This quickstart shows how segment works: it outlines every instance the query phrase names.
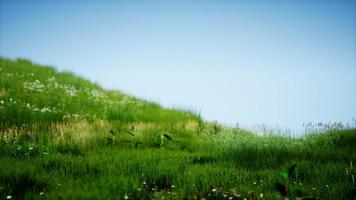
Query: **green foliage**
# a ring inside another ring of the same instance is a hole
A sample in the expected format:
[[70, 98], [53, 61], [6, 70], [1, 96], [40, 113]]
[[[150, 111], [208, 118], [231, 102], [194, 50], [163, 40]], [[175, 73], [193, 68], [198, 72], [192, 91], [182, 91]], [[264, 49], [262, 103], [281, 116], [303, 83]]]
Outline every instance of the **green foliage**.
[[[179, 138], [194, 133], [183, 129], [174, 133], [169, 133], [169, 138], [164, 136], [165, 132], [159, 132], [155, 135], [154, 129], [141, 133], [135, 130], [135, 136], [115, 134], [114, 144], [102, 143], [97, 137], [104, 139], [111, 134], [108, 128], [105, 134], [99, 135], [92, 141], [77, 141], [71, 138], [58, 142], [50, 140], [44, 145], [48, 148], [41, 147], [47, 139], [41, 139], [44, 135], [40, 134], [33, 139], [19, 138], [17, 142], [6, 142], [5, 138], [1, 139], [0, 176], [0, 188], [4, 196], [36, 198], [43, 192], [43, 198], [49, 199], [68, 198], [75, 198], [80, 199], [94, 197], [98, 199], [105, 199], [109, 198], [122, 199], [126, 194], [129, 199], [151, 199], [164, 197], [170, 199], [192, 199], [196, 198], [217, 199], [226, 198], [241, 199], [253, 197], [257, 199], [278, 199], [282, 197], [292, 199], [350, 199], [354, 193], [355, 184], [353, 178], [355, 171], [350, 161], [356, 160], [355, 154], [350, 154], [348, 148], [332, 147], [321, 150], [317, 137], [324, 141], [325, 135], [316, 136], [306, 140], [269, 136], [265, 137], [247, 136], [242, 131], [241, 135], [233, 130], [222, 130], [220, 134], [214, 134], [204, 141], [197, 140], [192, 143], [187, 143], [189, 150], [180, 148]], [[20, 144], [28, 151], [31, 147], [39, 152], [28, 157], [24, 151], [22, 156], [11, 154], [13, 144]], [[331, 142], [347, 133], [351, 134], [344, 137], [352, 138], [356, 137], [356, 130], [340, 132], [326, 138]], [[14, 188], [21, 186], [25, 184], [23, 192], [14, 192]], [[159, 143], [162, 135], [165, 141], [163, 147]], [[124, 143], [128, 138], [132, 139], [130, 143]], [[8, 183], [10, 173], [13, 181]], [[155, 138], [159, 138], [155, 143], [151, 143]], [[211, 134], [210, 129], [204, 134]], [[351, 149], [356, 149], [356, 144]], [[161, 130], [167, 129], [161, 126]], [[26, 178], [21, 178], [25, 174]]]
[[225, 127], [217, 123], [208, 123], [203, 121], [200, 116], [189, 111], [163, 108], [157, 104], [126, 95], [120, 92], [104, 90], [99, 86], [68, 72], [60, 72], [50, 67], [39, 66], [23, 59], [13, 61], [0, 58], [0, 198], [29, 199], [201, 199], [276, 199], [284, 198], [295, 199], [351, 199], [355, 197], [355, 169], [352, 164], [356, 158], [356, 129], [344, 130], [333, 129], [325, 133], [311, 134], [301, 138], [293, 138], [274, 135], [264, 136], [257, 136], [239, 127], [233, 128]]
[[1, 77], [0, 86], [0, 128], [3, 129], [8, 127], [34, 123], [41, 124], [45, 127], [50, 123], [67, 121], [80, 120], [94, 121], [99, 119], [106, 120], [116, 120], [124, 122], [144, 122], [167, 123], [182, 121], [199, 120], [199, 117], [192, 112], [174, 109], [165, 109], [157, 104], [126, 95], [119, 92], [103, 90], [101, 87], [75, 75], [69, 72], [60, 72], [50, 67], [46, 67], [34, 64], [29, 61], [21, 59], [14, 61], [2, 58], [0, 58], [0, 73]]
[[294, 164], [287, 170], [285, 170], [281, 172], [281, 176], [285, 177], [286, 178], [290, 178], [295, 170], [296, 166], [296, 164]]
[[287, 183], [276, 182], [275, 184], [275, 188], [278, 193], [279, 191], [279, 193], [283, 199], [311, 199], [309, 200], [315, 199], [314, 197], [310, 196], [306, 196], [299, 187], [292, 184], [293, 178], [292, 176], [294, 172], [297, 165], [295, 163], [288, 168], [288, 170], [284, 170], [281, 172], [281, 176], [287, 179]]
[[23, 198], [25, 194], [35, 193], [39, 193], [44, 190], [43, 189], [47, 187], [48, 183], [44, 181], [39, 178], [35, 177], [28, 172], [21, 172], [17, 174], [4, 173], [0, 174], [0, 182], [2, 185], [2, 191], [0, 191], [0, 196], [3, 200], [4, 199], [9, 195], [6, 194], [11, 194], [11, 198], [12, 197], [16, 199], [21, 199]]

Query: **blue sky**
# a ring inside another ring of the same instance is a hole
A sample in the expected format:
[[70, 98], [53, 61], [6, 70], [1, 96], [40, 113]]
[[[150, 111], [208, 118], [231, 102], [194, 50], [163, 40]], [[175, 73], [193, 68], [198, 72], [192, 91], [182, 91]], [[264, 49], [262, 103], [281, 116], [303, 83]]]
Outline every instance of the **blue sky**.
[[105, 88], [118, 89], [134, 95], [159, 102], [163, 105], [188, 108], [200, 112], [205, 119], [230, 124], [239, 123], [243, 125], [264, 124], [291, 128], [300, 127], [303, 122], [318, 122], [351, 121], [356, 115], [356, 1], [347, 0], [305, 1], [154, 1], [86, 1], [0, 0], [0, 56], [11, 58], [21, 57], [30, 59], [37, 63], [55, 66], [60, 70], [69, 70], [99, 83]]

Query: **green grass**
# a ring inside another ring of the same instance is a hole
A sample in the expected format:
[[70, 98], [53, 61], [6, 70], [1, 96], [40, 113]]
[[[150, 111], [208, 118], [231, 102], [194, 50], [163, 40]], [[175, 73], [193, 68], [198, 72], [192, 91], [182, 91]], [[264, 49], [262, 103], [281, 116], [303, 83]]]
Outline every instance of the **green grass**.
[[257, 136], [245, 130], [225, 127], [218, 124], [205, 122], [194, 112], [184, 110], [163, 108], [155, 103], [129, 96], [117, 91], [108, 91], [70, 73], [58, 72], [52, 68], [37, 65], [25, 60], [14, 61], [1, 58], [0, 63], [0, 135], [0, 199], [12, 198], [17, 199], [181, 199], [310, 199], [354, 199], [356, 191], [354, 165], [356, 160], [356, 129], [331, 129], [323, 133], [312, 134], [299, 138], [275, 135]]
[[132, 122], [142, 122], [171, 123], [180, 121], [197, 120], [201, 120], [198, 116], [191, 112], [174, 109], [163, 109], [158, 104], [151, 102], [135, 98], [116, 91], [106, 91], [97, 85], [76, 76], [68, 72], [58, 72], [52, 68], [40, 66], [33, 64], [29, 61], [20, 59], [15, 61], [0, 58], [1, 78], [0, 83], [1, 113], [0, 118], [3, 127], [18, 126], [31, 123], [42, 124], [46, 126], [51, 123], [60, 122], [77, 119], [92, 121], [99, 119], [106, 120], [118, 120], [125, 123]]

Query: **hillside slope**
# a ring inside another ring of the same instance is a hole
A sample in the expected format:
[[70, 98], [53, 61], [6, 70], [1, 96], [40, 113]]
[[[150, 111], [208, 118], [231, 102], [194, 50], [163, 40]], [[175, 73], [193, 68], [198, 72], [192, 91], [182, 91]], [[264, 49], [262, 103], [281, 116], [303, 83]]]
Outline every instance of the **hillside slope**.
[[9, 60], [4, 58], [0, 58], [0, 115], [1, 127], [19, 126], [23, 124], [34, 123], [40, 123], [45, 124], [55, 122], [61, 122], [73, 119], [84, 119], [90, 121], [99, 119], [112, 121], [117, 120], [123, 122], [150, 122], [169, 123], [181, 121], [199, 121], [201, 118], [192, 112], [174, 109], [165, 109], [155, 103], [129, 96], [117, 91], [108, 91], [103, 89], [99, 86], [68, 72], [59, 72], [51, 67], [36, 65], [27, 60], [19, 59], [15, 61]]
[[95, 84], [67, 72], [59, 72], [52, 68], [33, 64], [29, 61], [20, 59], [15, 61], [0, 58], [0, 199], [158, 199], [314, 199], [356, 199], [355, 167], [356, 153], [356, 129], [333, 129], [296, 138], [274, 134], [261, 136], [257, 136], [242, 129], [225, 127], [218, 124], [205, 122], [197, 115], [188, 111], [173, 109], [166, 109], [154, 103], [126, 95], [117, 91], [108, 91]]

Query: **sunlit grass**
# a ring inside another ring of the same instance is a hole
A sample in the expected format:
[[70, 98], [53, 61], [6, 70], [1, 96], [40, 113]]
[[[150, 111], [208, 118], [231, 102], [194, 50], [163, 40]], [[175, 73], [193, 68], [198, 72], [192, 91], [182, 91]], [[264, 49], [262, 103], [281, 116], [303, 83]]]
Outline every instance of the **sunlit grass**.
[[356, 130], [349, 127], [332, 127], [323, 132], [317, 131], [301, 137], [287, 137], [273, 134], [257, 136], [243, 129], [225, 127], [216, 123], [205, 122], [193, 112], [174, 109], [165, 109], [157, 104], [113, 91], [107, 91], [70, 73], [60, 73], [49, 67], [37, 66], [26, 60], [13, 61], [1, 58], [0, 67], [1, 78], [0, 83], [0, 199], [9, 199], [163, 199], [279, 199], [283, 198], [348, 199], [355, 197], [355, 170], [353, 165], [356, 159]]

